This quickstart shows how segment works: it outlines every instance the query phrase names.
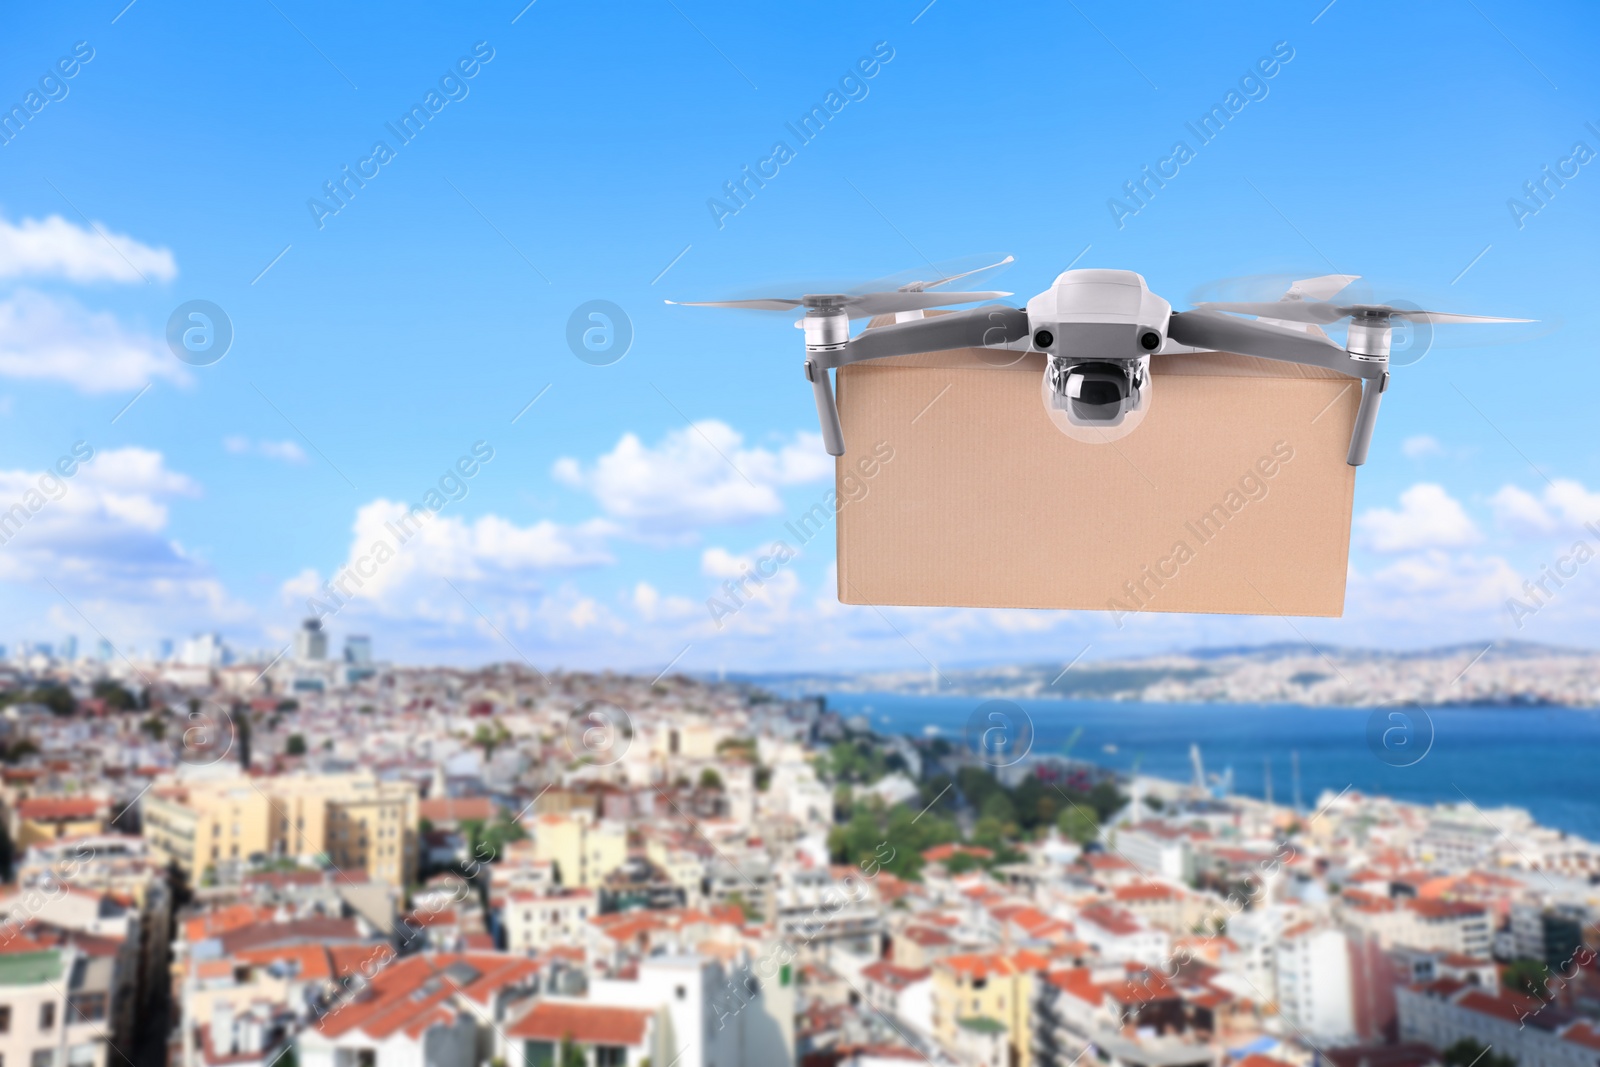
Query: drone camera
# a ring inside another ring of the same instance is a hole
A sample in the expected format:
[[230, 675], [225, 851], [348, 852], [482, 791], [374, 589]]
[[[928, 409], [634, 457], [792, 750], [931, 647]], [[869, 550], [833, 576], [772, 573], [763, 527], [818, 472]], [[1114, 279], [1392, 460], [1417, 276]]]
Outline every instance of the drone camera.
[[1162, 339], [1159, 333], [1153, 330], [1147, 330], [1142, 332], [1139, 338], [1140, 347], [1147, 351], [1152, 352], [1159, 348], [1162, 342]]
[[1044, 329], [1040, 329], [1034, 335], [1033, 339], [1035, 348], [1042, 350], [1050, 348], [1054, 343], [1055, 338], [1051, 331]]
[[1122, 437], [1142, 422], [1149, 405], [1150, 385], [1147, 357], [1130, 360], [1087, 360], [1073, 362], [1053, 355], [1048, 358], [1042, 389], [1046, 412], [1056, 427], [1069, 436], [1087, 443], [1100, 443]]

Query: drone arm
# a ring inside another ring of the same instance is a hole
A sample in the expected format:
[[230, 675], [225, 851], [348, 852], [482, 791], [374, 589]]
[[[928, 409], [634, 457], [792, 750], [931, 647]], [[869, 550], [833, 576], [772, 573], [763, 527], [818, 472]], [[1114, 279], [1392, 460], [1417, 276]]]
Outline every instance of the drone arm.
[[1000, 305], [992, 305], [949, 314], [867, 329], [838, 351], [818, 354], [830, 366], [836, 367], [878, 358], [964, 348], [1003, 347], [1030, 336], [1026, 310]]
[[1381, 366], [1352, 359], [1345, 349], [1324, 337], [1268, 323], [1240, 318], [1220, 312], [1199, 310], [1172, 314], [1169, 321], [1168, 333], [1172, 340], [1195, 348], [1238, 353], [1279, 361], [1320, 367], [1357, 377], [1376, 377], [1382, 370]]

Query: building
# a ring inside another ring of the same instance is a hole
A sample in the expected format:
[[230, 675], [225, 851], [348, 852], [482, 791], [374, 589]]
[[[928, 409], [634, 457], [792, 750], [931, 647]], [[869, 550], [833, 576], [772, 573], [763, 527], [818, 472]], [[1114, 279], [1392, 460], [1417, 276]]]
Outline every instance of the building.
[[1600, 1060], [1600, 1031], [1589, 1021], [1577, 1021], [1571, 1014], [1541, 1000], [1501, 990], [1487, 990], [1452, 979], [1440, 979], [1431, 983], [1400, 988], [1396, 995], [1402, 1041], [1421, 1041], [1442, 1050], [1467, 1037], [1515, 1060], [1519, 1067], [1594, 1067]]
[[[108, 932], [123, 934], [136, 943], [137, 973], [121, 976], [136, 985], [139, 997], [129, 1010], [140, 1011], [156, 999], [166, 980], [170, 944], [168, 939], [173, 898], [165, 871], [143, 839], [129, 835], [108, 834], [35, 844], [24, 853], [14, 873], [19, 890], [43, 892], [53, 897], [65, 888], [112, 900], [103, 919], [99, 905], [75, 927], [100, 933], [108, 931], [101, 923], [113, 922], [116, 909], [130, 910], [134, 920]], [[71, 923], [67, 909], [46, 911], [33, 904], [39, 917], [65, 924]]]
[[986, 1017], [1004, 1028], [1015, 1067], [1028, 1067], [1032, 1061], [1030, 1036], [1033, 975], [1045, 971], [1049, 961], [1035, 953], [1025, 951], [1012, 954], [980, 953], [945, 956], [933, 962], [930, 1019], [933, 1035], [946, 1049], [954, 1051], [973, 1040], [970, 1035], [964, 1036], [962, 1021]]
[[872, 1008], [923, 1035], [932, 1036], [932, 971], [928, 968], [916, 969], [898, 966], [888, 960], [879, 960], [861, 970], [862, 994]]
[[661, 1039], [662, 1013], [636, 1008], [614, 1007], [569, 1000], [536, 1002], [506, 1028], [506, 1039], [513, 1045], [511, 1061], [527, 1067], [564, 1067], [563, 1049], [573, 1049], [594, 1067], [642, 1067], [655, 1061], [651, 1052], [666, 1045]]
[[13, 936], [0, 941], [0, 1057], [5, 1063], [29, 1067], [108, 1067], [114, 1005], [114, 961], [101, 953], [87, 951], [70, 939], [63, 941], [35, 937], [31, 929], [8, 927]]
[[534, 861], [552, 863], [560, 884], [567, 887], [598, 889], [608, 875], [627, 861], [627, 832], [623, 825], [593, 819], [581, 813], [572, 815], [541, 815], [533, 822]]
[[1104, 958], [1111, 961], [1153, 961], [1166, 958], [1170, 938], [1164, 931], [1149, 926], [1128, 911], [1108, 904], [1094, 904], [1079, 910], [1076, 925], [1077, 937], [1092, 947]]
[[1130, 965], [1105, 965], [1053, 971], [1035, 981], [1030, 1030], [1034, 1060], [1038, 1067], [1070, 1067], [1091, 1052], [1105, 1067], [1213, 1067], [1216, 1055], [1210, 1042], [1217, 1025], [1211, 1010], [1203, 1005], [1186, 1003], [1184, 996], [1159, 974]]
[[504, 1029], [513, 1006], [538, 988], [538, 962], [497, 953], [438, 954], [421, 953], [397, 959], [390, 957], [333, 1002], [316, 1023], [301, 1033], [296, 1043], [300, 1067], [474, 1067], [490, 1058], [479, 1051], [493, 1049], [498, 1057], [507, 1049]]
[[109, 799], [86, 796], [34, 796], [17, 801], [12, 812], [11, 833], [16, 849], [23, 850], [35, 844], [104, 833], [110, 812]]
[[416, 874], [417, 789], [413, 783], [380, 781], [367, 771], [341, 775], [308, 775], [160, 782], [143, 797], [142, 821], [145, 836], [164, 862], [172, 862], [192, 880], [235, 881], [243, 865], [256, 858], [295, 857], [307, 862], [326, 862], [345, 872], [361, 871], [374, 880], [397, 886], [405, 886]]
[[551, 889], [542, 893], [529, 890], [513, 891], [505, 895], [501, 919], [507, 950], [513, 953], [531, 955], [557, 944], [580, 944], [588, 932], [589, 919], [598, 914], [597, 895], [592, 889], [564, 887]]
[[296, 631], [294, 638], [294, 658], [301, 663], [324, 662], [327, 658], [327, 635], [322, 629], [321, 621], [313, 618], [304, 620], [300, 630]]
[[1144, 822], [1136, 826], [1118, 831], [1116, 837], [1116, 851], [1146, 876], [1159, 878], [1173, 882], [1188, 882], [1194, 875], [1194, 859], [1188, 834], [1182, 830], [1153, 822]]
[[1335, 927], [1304, 922], [1289, 927], [1282, 932], [1276, 946], [1275, 964], [1279, 1010], [1292, 1024], [1320, 1044], [1336, 1043], [1355, 1036], [1355, 1024], [1352, 992], [1351, 947], [1344, 933]]

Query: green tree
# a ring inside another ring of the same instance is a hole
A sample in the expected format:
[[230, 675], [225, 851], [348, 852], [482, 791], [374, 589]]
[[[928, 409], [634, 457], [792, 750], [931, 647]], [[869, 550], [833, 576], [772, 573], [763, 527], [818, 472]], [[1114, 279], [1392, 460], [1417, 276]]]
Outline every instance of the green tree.
[[759, 915], [752, 905], [747, 902], [742, 892], [736, 891], [729, 894], [726, 898], [726, 904], [739, 908], [745, 922], [751, 922], [759, 919]]
[[699, 780], [699, 789], [706, 790], [722, 791], [725, 787], [722, 777], [715, 769], [708, 767], [701, 772]]
[[505, 812], [501, 812], [494, 820], [486, 825], [482, 820], [465, 820], [460, 823], [460, 828], [467, 836], [471, 856], [490, 862], [497, 861], [507, 844], [526, 838], [526, 831]]
[[982, 817], [994, 819], [1005, 825], [1015, 824], [1017, 820], [1017, 808], [1010, 797], [1004, 791], [997, 791], [987, 796], [980, 809]]
[[992, 851], [998, 851], [1005, 846], [1007, 825], [997, 818], [985, 815], [979, 818], [974, 825], [972, 836], [973, 842]]
[[485, 724], [480, 724], [473, 735], [472, 744], [483, 749], [485, 761], [491, 760], [495, 749], [510, 740], [510, 735], [503, 723], [496, 721], [492, 726]]
[[967, 852], [956, 852], [946, 859], [943, 864], [947, 872], [952, 875], [960, 875], [976, 869], [980, 866], [979, 858]]
[[0, 696], [0, 706], [11, 704], [33, 703], [42, 705], [55, 715], [64, 717], [70, 715], [75, 707], [75, 702], [69, 690], [63, 686], [56, 684], [47, 684], [28, 690], [17, 690]]
[[111, 680], [102, 680], [95, 683], [92, 687], [92, 694], [95, 698], [103, 700], [108, 707], [120, 711], [126, 711], [134, 708], [137, 702], [133, 694], [119, 683]]
[[1515, 960], [1505, 966], [1501, 973], [1501, 981], [1504, 988], [1510, 991], [1543, 999], [1549, 999], [1548, 984], [1549, 970], [1546, 964], [1537, 960], [1524, 958]]
[[1442, 1056], [1443, 1063], [1451, 1067], [1518, 1067], [1515, 1058], [1509, 1055], [1485, 1050], [1485, 1046], [1471, 1038], [1463, 1038], [1444, 1050]]
[[1127, 799], [1118, 789], [1114, 781], [1105, 778], [1090, 789], [1088, 796], [1089, 805], [1093, 808], [1099, 822], [1104, 823], [1125, 805]]
[[307, 744], [304, 736], [298, 733], [293, 733], [286, 740], [285, 753], [290, 756], [304, 756], [307, 751]]
[[1085, 844], [1096, 839], [1099, 832], [1099, 826], [1092, 811], [1080, 805], [1075, 804], [1065, 807], [1060, 813], [1056, 828], [1065, 836], [1081, 844]]

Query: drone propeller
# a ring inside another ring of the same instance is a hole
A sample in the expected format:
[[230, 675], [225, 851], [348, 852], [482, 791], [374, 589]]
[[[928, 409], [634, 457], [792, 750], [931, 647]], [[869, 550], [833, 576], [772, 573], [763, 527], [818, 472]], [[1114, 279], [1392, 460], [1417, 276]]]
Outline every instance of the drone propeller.
[[1398, 318], [1436, 324], [1459, 323], [1520, 323], [1534, 321], [1528, 319], [1469, 315], [1421, 310], [1382, 304], [1340, 304], [1319, 300], [1286, 299], [1277, 301], [1237, 302], [1207, 302], [1196, 305], [1201, 310], [1229, 312], [1278, 320], [1327, 325], [1348, 317], [1359, 319], [1380, 319]]
[[[999, 291], [955, 292], [927, 292], [917, 289], [854, 295], [842, 294], [808, 294], [798, 298], [764, 298], [726, 301], [682, 302], [667, 300], [667, 304], [776, 311], [792, 311], [799, 309], [842, 310], [852, 319], [1002, 298], [1013, 294]], [[926, 287], [943, 282], [919, 283], [914, 284]]]
[[1011, 264], [1015, 257], [1007, 254], [1002, 260], [989, 264], [944, 277], [936, 281], [914, 281], [898, 286], [898, 292], [919, 292], [945, 285], [958, 280]]

